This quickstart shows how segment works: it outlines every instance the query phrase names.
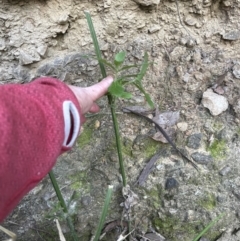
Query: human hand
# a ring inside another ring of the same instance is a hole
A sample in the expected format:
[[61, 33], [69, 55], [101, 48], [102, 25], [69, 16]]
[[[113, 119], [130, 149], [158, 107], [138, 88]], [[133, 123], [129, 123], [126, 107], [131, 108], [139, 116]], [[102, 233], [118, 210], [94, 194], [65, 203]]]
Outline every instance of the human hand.
[[86, 121], [85, 120], [84, 114], [88, 112], [95, 113], [99, 111], [100, 109], [98, 105], [94, 102], [97, 100], [105, 94], [113, 81], [113, 77], [109, 76], [104, 79], [96, 84], [93, 85], [89, 87], [78, 87], [70, 85], [69, 84], [69, 88], [72, 90], [76, 97], [79, 102], [83, 116], [83, 121], [81, 118], [82, 123]]

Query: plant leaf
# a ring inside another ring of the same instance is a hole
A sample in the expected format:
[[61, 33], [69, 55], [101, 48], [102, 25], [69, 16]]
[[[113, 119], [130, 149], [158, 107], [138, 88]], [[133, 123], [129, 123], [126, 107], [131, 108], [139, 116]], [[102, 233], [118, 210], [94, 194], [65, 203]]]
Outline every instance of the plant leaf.
[[142, 63], [140, 71], [137, 76], [135, 80], [136, 83], [141, 84], [141, 82], [143, 78], [146, 73], [147, 69], [149, 65], [148, 59], [148, 55], [145, 51], [144, 58], [143, 63]]
[[116, 67], [118, 67], [122, 65], [125, 59], [126, 53], [123, 51], [120, 52], [115, 55], [114, 63]]
[[114, 81], [111, 86], [110, 86], [108, 90], [111, 95], [121, 98], [128, 99], [132, 97], [132, 94], [127, 92], [126, 93], [122, 85], [118, 81]]

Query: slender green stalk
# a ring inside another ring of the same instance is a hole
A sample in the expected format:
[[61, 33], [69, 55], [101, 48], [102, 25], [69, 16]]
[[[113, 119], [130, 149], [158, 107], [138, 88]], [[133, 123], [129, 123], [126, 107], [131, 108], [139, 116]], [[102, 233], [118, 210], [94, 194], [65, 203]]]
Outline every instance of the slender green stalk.
[[224, 213], [222, 214], [217, 217], [206, 226], [206, 228], [204, 228], [204, 230], [199, 233], [194, 239], [193, 241], [198, 241], [200, 237], [201, 238], [215, 223], [216, 223], [226, 214]]
[[[123, 186], [126, 186], [126, 177], [123, 162], [122, 151], [120, 138], [119, 127], [118, 122], [116, 116], [114, 102], [115, 102], [115, 98], [109, 94], [108, 95], [108, 100], [111, 111], [112, 118], [114, 127], [116, 141], [118, 156], [121, 174], [122, 176]], [[92, 38], [99, 65], [100, 67], [103, 78], [107, 77], [105, 67], [102, 61], [101, 53], [98, 42], [95, 30], [91, 19], [91, 15], [87, 12], [85, 12], [85, 14], [88, 24], [89, 28]]]
[[[55, 191], [61, 206], [63, 209], [64, 213], [68, 214], [68, 209], [59, 187], [56, 179], [54, 174], [52, 170], [49, 172], [49, 176], [50, 178]], [[75, 232], [74, 227], [74, 226], [70, 217], [68, 215], [66, 219], [72, 235], [74, 241], [78, 241], [78, 238]]]
[[101, 71], [103, 78], [107, 77], [106, 72], [104, 65], [101, 61], [102, 57], [101, 59], [101, 53], [98, 42], [96, 34], [92, 21], [90, 13], [86, 12], [85, 13], [85, 14], [88, 24], [90, 31], [90, 32], [93, 42], [95, 50]]
[[113, 123], [114, 123], [114, 127], [116, 143], [117, 151], [118, 152], [119, 164], [122, 177], [123, 185], [125, 187], [127, 183], [126, 182], [126, 178], [125, 171], [123, 163], [122, 149], [121, 144], [120, 136], [119, 127], [116, 115], [115, 108], [115, 98], [110, 95], [108, 95], [108, 98], [111, 111]]
[[108, 209], [110, 202], [112, 194], [113, 188], [113, 186], [111, 185], [109, 185], [104, 204], [101, 215], [98, 226], [95, 236], [93, 241], [98, 241], [106, 218]]

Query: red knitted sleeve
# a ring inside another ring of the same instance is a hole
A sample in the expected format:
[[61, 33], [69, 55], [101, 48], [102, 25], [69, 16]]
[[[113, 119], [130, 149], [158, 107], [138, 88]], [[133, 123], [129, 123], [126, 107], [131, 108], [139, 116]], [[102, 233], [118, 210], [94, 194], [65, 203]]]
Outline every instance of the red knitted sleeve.
[[51, 169], [55, 163], [57, 158], [62, 152], [71, 148], [78, 134], [80, 127], [80, 107], [78, 102], [71, 90], [65, 84], [58, 80], [44, 77], [46, 78], [40, 78], [28, 84], [18, 85], [20, 84], [12, 84], [0, 86], [0, 223], [18, 203], [24, 195], [34, 187]]

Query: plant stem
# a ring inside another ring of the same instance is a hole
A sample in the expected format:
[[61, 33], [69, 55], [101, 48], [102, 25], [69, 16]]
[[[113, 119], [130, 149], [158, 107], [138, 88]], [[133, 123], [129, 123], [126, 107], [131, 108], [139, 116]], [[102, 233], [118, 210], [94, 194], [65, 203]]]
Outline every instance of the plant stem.
[[68, 216], [68, 209], [59, 187], [56, 179], [54, 174], [52, 170], [49, 172], [49, 176], [50, 178], [55, 191], [61, 206], [63, 209], [64, 213], [66, 213], [67, 215], [66, 219], [72, 235], [74, 241], [78, 241], [78, 238], [75, 232], [74, 227], [74, 226], [70, 217]]
[[[119, 129], [119, 127], [116, 116], [115, 109], [115, 98], [109, 94], [108, 95], [108, 100], [111, 111], [111, 112], [113, 123], [115, 133], [116, 143], [118, 155], [119, 162], [121, 174], [122, 176], [123, 186], [126, 186], [126, 177], [123, 162], [122, 152], [121, 145]], [[91, 35], [93, 41], [95, 52], [97, 56], [98, 61], [101, 71], [103, 78], [107, 77], [105, 67], [102, 61], [101, 62], [102, 56], [101, 58], [101, 53], [98, 42], [95, 30], [92, 22], [91, 15], [87, 12], [85, 12], [85, 14], [88, 24]]]
[[115, 98], [113, 96], [109, 95], [108, 96], [109, 106], [110, 106], [112, 117], [115, 134], [116, 144], [118, 155], [120, 170], [122, 178], [123, 184], [124, 188], [125, 187], [127, 183], [126, 182], [126, 178], [125, 171], [123, 163], [122, 149], [121, 144], [120, 136], [119, 127], [116, 115], [115, 108]]
[[94, 241], [98, 241], [106, 218], [108, 209], [110, 202], [112, 194], [113, 188], [113, 186], [111, 185], [109, 185], [104, 204], [101, 215], [98, 226], [94, 239]]

